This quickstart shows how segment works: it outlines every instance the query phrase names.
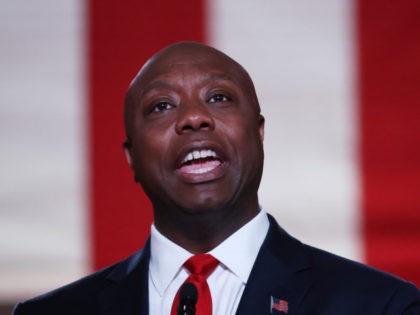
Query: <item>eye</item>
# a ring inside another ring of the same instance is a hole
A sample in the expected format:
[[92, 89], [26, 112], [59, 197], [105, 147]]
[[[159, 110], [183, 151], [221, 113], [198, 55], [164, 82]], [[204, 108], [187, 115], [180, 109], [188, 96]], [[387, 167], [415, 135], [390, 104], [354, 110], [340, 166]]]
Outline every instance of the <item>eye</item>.
[[152, 107], [150, 112], [161, 112], [172, 109], [174, 106], [167, 102], [159, 102]]
[[214, 103], [225, 102], [230, 101], [230, 98], [222, 94], [216, 94], [212, 96], [211, 96], [208, 101], [210, 103]]

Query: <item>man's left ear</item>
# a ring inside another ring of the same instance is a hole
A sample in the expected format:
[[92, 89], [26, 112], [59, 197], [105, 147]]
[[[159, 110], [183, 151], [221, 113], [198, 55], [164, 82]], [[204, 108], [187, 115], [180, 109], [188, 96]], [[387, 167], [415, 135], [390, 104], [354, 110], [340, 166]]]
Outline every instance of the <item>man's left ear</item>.
[[128, 139], [126, 139], [123, 143], [123, 147], [126, 158], [129, 165], [132, 170], [133, 168], [132, 158], [131, 151], [131, 141]]
[[263, 117], [260, 113], [259, 118], [259, 130], [260, 138], [263, 143], [264, 140], [264, 134], [265, 120], [264, 115]]

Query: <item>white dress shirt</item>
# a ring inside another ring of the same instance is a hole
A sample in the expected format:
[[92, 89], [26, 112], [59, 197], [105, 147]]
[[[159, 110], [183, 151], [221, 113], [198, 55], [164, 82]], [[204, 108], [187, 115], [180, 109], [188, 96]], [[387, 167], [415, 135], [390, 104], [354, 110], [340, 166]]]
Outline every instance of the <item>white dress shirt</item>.
[[[215, 248], [208, 253], [218, 259], [220, 263], [207, 280], [211, 293], [213, 305], [213, 315], [224, 315], [235, 314], [241, 297], [260, 248], [266, 236], [269, 226], [268, 217], [262, 209], [258, 215]], [[151, 256], [149, 268], [149, 315], [170, 315], [173, 301], [178, 290], [189, 275], [188, 271], [183, 267], [184, 263], [192, 254], [163, 236], [152, 223], [151, 232]]]

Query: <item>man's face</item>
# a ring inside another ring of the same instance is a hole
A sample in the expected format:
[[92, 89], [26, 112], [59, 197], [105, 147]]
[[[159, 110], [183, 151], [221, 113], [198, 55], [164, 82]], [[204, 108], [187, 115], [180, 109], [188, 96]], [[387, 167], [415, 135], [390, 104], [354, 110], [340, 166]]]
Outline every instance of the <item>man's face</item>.
[[256, 195], [261, 177], [263, 161], [263, 151], [262, 146], [264, 122], [258, 111], [258, 107], [250, 80], [237, 64], [221, 54], [200, 48], [198, 51], [181, 49], [164, 54], [151, 61], [142, 71], [131, 86], [127, 98], [130, 116], [126, 118], [128, 143], [126, 151], [136, 178], [140, 183], [152, 202], [156, 212], [178, 210], [194, 212], [210, 211], [244, 203], [249, 198]]

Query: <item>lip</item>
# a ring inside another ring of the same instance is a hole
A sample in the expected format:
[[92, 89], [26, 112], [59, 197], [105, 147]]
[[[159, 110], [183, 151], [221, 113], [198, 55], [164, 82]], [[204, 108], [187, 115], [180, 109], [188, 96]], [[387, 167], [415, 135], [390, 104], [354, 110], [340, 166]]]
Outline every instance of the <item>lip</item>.
[[[213, 142], [207, 141], [194, 141], [182, 147], [178, 152], [176, 156], [174, 169], [176, 173], [182, 181], [187, 183], [194, 184], [209, 182], [220, 178], [224, 175], [227, 167], [228, 161], [227, 156], [225, 152], [220, 145]], [[186, 155], [195, 150], [211, 150], [215, 152], [218, 160], [220, 161], [220, 165], [219, 165], [213, 169], [203, 173], [188, 173], [180, 171], [183, 164], [184, 159]]]

